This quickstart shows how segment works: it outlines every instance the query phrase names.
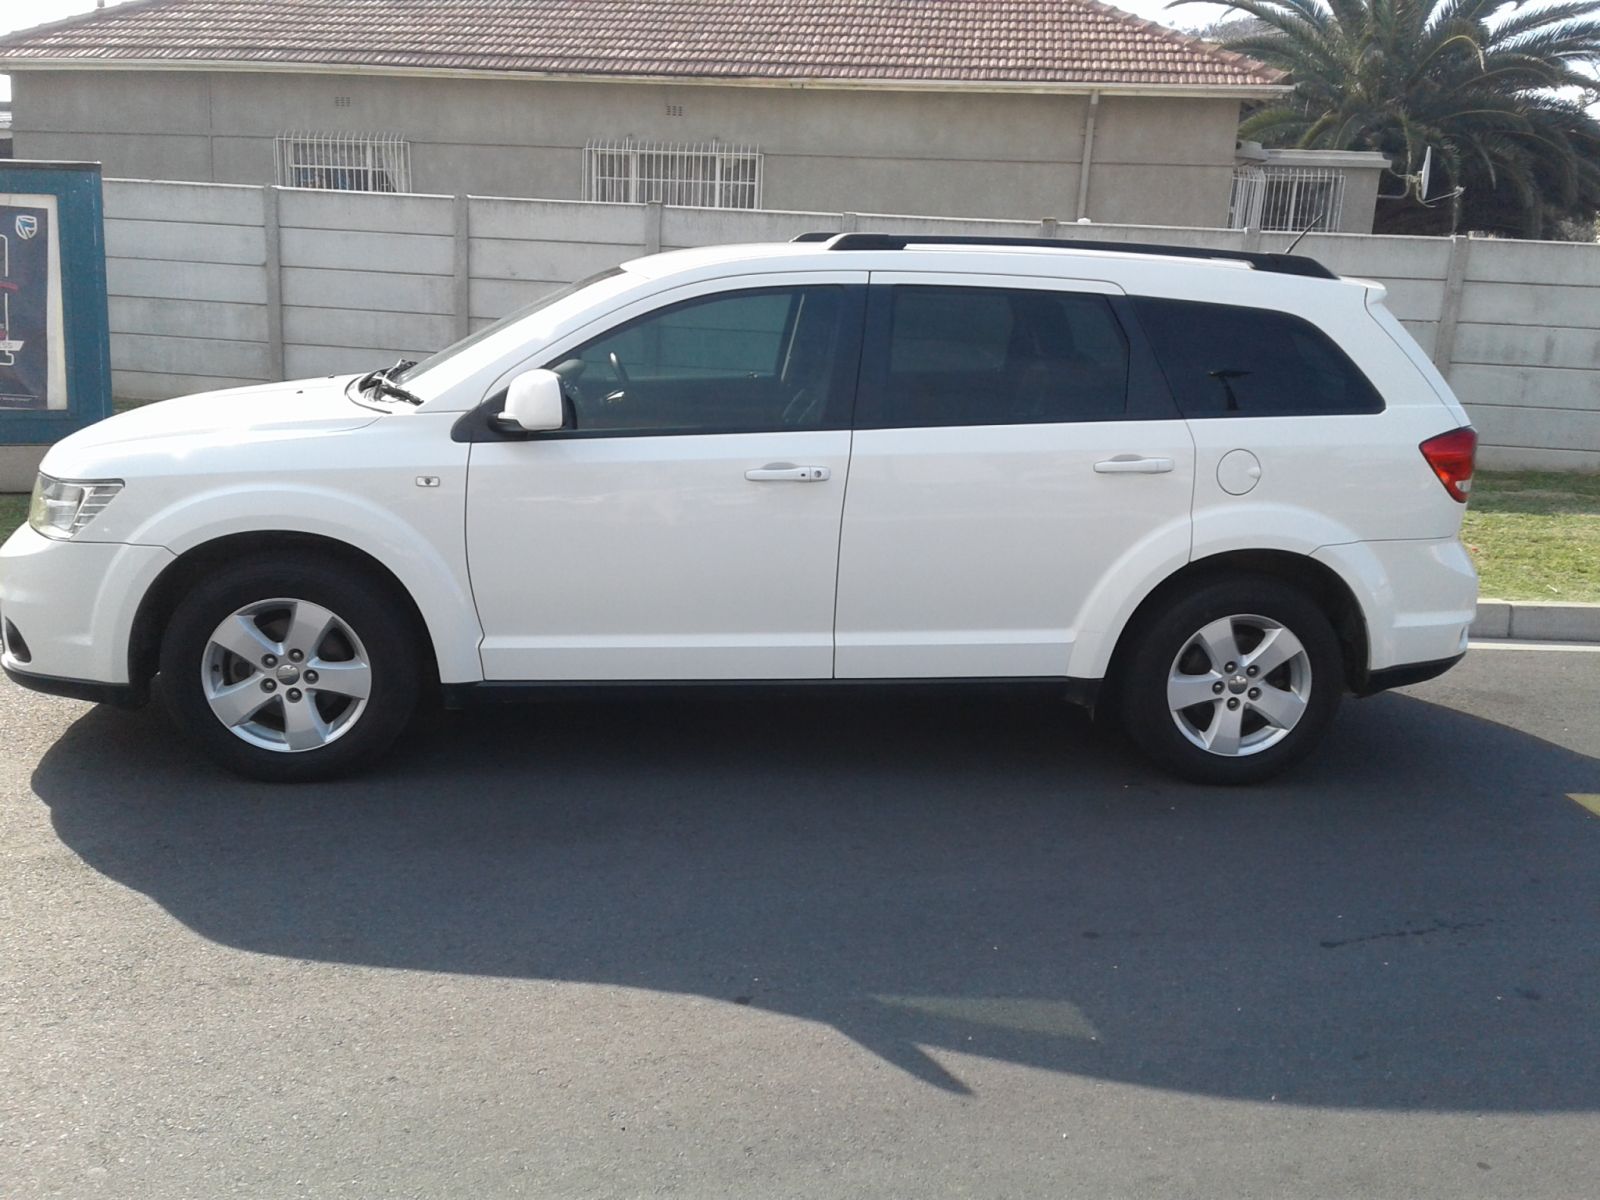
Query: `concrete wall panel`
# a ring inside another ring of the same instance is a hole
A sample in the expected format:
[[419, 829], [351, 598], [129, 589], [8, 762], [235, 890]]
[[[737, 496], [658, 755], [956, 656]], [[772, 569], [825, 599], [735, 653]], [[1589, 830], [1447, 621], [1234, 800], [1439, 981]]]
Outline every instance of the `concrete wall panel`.
[[474, 238], [470, 248], [470, 266], [472, 277], [479, 279], [528, 280], [577, 280], [639, 256], [639, 245], [595, 244]]
[[454, 273], [454, 237], [293, 228], [286, 228], [281, 231], [282, 261], [284, 266], [401, 274], [448, 275]]
[[474, 196], [470, 202], [470, 229], [473, 237], [584, 243], [603, 242], [641, 246], [645, 236], [646, 205], [598, 204]]
[[154, 401], [203, 392], [246, 386], [261, 381], [256, 379], [223, 377], [188, 374], [168, 374], [113, 368], [113, 391], [119, 399], [134, 401]]
[[[1457, 364], [1470, 363], [1497, 365], [1575, 368], [1600, 372], [1600, 333], [1590, 329], [1552, 328], [1463, 322], [1457, 329], [1454, 359]], [[1596, 302], [1600, 304], [1600, 284], [1596, 284]]]
[[1491, 283], [1478, 283], [1467, 287], [1463, 296], [1460, 317], [1461, 321], [1547, 327], [1554, 326], [1600, 331], [1600, 286], [1585, 286]]
[[1452, 369], [1450, 383], [1463, 403], [1589, 411], [1600, 412], [1600, 371], [1546, 367], [1527, 367], [1462, 364], [1458, 362]]
[[217, 339], [113, 334], [113, 356], [120, 369], [159, 374], [177, 374], [195, 372], [212, 376], [267, 381], [270, 376], [266, 345]]
[[106, 265], [109, 295], [242, 303], [265, 303], [267, 283], [265, 269], [246, 266], [116, 258], [109, 258]]
[[1600, 454], [1600, 413], [1512, 406], [1474, 404], [1466, 406], [1485, 445], [1530, 449], [1546, 449], [1555, 448]]
[[571, 281], [545, 280], [506, 281], [500, 280], [474, 280], [471, 286], [470, 303], [471, 317], [474, 321], [489, 323], [517, 309], [533, 303]]
[[1480, 446], [1477, 461], [1479, 468], [1487, 470], [1508, 470], [1575, 471], [1600, 472], [1600, 452], [1512, 447]]
[[285, 188], [279, 190], [279, 223], [284, 229], [335, 230], [394, 234], [453, 235], [455, 200], [450, 196], [398, 195], [375, 195], [330, 191]]
[[1387, 291], [1385, 304], [1394, 315], [1403, 321], [1438, 322], [1443, 314], [1443, 289], [1441, 280], [1424, 280], [1405, 278], [1380, 278]]
[[366, 347], [290, 346], [286, 348], [286, 375], [291, 378], [309, 378], [362, 372], [391, 365], [399, 357], [420, 360], [432, 352], [426, 347], [394, 348]]
[[108, 178], [104, 185], [104, 198], [107, 217], [128, 220], [177, 222], [184, 225], [205, 224], [232, 224], [259, 228], [263, 220], [263, 193], [260, 187], [228, 186]]
[[453, 317], [399, 312], [379, 312], [317, 308], [285, 307], [283, 329], [288, 344], [330, 346], [421, 346], [436, 350], [456, 341]]
[[283, 304], [325, 309], [351, 309], [384, 312], [451, 313], [454, 305], [454, 281], [450, 277], [286, 267], [282, 271]]
[[166, 221], [108, 219], [105, 223], [107, 254], [113, 257], [262, 266], [265, 262], [265, 241], [262, 229], [238, 225], [221, 225]]
[[264, 343], [268, 337], [266, 307], [259, 305], [113, 296], [109, 302], [110, 327], [113, 334], [120, 334], [221, 339]]
[[841, 214], [776, 211], [737, 213], [731, 221], [727, 210], [676, 207], [662, 209], [662, 247], [690, 247], [724, 243], [736, 240], [769, 241], [787, 241], [800, 233], [811, 231], [836, 231], [840, 230]]
[[1600, 244], [1589, 244], [1473, 239], [1466, 275], [1468, 280], [1593, 287], [1600, 283]]

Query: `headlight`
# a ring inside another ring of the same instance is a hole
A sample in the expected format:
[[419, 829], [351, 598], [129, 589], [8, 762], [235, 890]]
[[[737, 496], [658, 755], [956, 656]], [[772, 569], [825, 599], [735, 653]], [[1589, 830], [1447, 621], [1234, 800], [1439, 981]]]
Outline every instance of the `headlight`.
[[31, 499], [28, 524], [39, 534], [58, 539], [70, 539], [91, 523], [124, 486], [121, 480], [112, 480], [72, 482], [57, 480], [41, 474], [37, 478]]

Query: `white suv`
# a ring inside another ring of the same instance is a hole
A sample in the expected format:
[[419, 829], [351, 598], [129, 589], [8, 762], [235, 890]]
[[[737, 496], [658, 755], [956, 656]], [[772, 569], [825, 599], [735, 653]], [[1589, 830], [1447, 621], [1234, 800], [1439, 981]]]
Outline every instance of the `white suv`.
[[0, 549], [0, 614], [6, 674], [29, 688], [83, 698], [141, 703], [154, 676], [179, 727], [227, 767], [276, 781], [314, 779], [370, 763], [391, 745], [425, 695], [455, 706], [524, 690], [632, 683], [1028, 682], [1107, 712], [1155, 760], [1188, 779], [1233, 784], [1261, 779], [1304, 755], [1325, 731], [1341, 698], [1436, 676], [1464, 654], [1477, 580], [1458, 535], [1476, 444], [1464, 411], [1370, 283], [1341, 280], [1307, 258], [1156, 247], [849, 234], [645, 257], [547, 298], [423, 362], [372, 373], [190, 396], [126, 413], [63, 440], [45, 458], [29, 521]]

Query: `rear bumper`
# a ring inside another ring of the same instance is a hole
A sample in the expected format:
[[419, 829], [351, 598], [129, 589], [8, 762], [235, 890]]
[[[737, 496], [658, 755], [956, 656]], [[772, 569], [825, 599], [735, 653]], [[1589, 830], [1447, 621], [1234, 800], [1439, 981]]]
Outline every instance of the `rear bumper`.
[[1355, 693], [1359, 696], [1369, 696], [1391, 689], [1418, 683], [1438, 677], [1460, 662], [1465, 656], [1464, 652], [1447, 658], [1386, 668], [1369, 674], [1366, 684]]
[[1466, 651], [1468, 631], [1476, 610], [1477, 576], [1467, 550], [1456, 537], [1436, 539], [1357, 542], [1323, 547], [1312, 556], [1335, 570], [1350, 587], [1360, 605], [1365, 622], [1368, 647], [1367, 671], [1371, 678], [1381, 678], [1390, 670], [1410, 671], [1438, 663], [1451, 664]]

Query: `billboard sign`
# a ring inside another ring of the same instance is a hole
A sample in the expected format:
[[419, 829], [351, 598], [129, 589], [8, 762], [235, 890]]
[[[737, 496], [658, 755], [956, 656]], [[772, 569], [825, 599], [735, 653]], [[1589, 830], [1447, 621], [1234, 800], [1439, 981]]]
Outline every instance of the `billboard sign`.
[[46, 195], [26, 196], [0, 194], [0, 410], [48, 411], [65, 407], [63, 340], [55, 197]]
[[0, 446], [47, 445], [110, 414], [112, 410], [102, 185], [99, 164], [0, 160]]

